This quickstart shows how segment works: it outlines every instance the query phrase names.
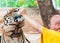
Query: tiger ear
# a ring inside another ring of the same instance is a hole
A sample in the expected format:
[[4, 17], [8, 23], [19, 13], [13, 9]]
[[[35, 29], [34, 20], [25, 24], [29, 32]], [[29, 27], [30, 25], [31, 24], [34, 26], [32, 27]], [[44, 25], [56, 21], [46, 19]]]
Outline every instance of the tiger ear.
[[10, 9], [10, 12], [12, 12], [16, 9], [14, 8]]
[[10, 11], [9, 15], [10, 13], [10, 17], [11, 15], [12, 17], [15, 10], [15, 8], [8, 10]]

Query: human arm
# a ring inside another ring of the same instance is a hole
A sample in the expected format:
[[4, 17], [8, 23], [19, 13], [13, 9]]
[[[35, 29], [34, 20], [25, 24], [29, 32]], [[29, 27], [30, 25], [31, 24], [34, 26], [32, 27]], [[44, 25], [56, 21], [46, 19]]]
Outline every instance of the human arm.
[[[27, 15], [26, 10], [24, 10], [23, 9], [22, 14], [25, 19], [26, 20], [30, 23], [32, 27], [33, 27], [37, 30], [42, 33], [42, 27], [44, 26], [42, 26], [36, 21], [31, 18]], [[20, 9], [20, 11], [21, 11], [21, 10]]]

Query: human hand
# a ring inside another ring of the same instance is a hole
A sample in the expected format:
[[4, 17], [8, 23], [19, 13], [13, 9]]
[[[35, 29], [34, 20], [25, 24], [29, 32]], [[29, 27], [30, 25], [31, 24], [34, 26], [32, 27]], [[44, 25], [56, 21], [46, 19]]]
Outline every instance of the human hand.
[[20, 8], [19, 11], [18, 15], [22, 14], [20, 15], [26, 15], [27, 13], [25, 8]]

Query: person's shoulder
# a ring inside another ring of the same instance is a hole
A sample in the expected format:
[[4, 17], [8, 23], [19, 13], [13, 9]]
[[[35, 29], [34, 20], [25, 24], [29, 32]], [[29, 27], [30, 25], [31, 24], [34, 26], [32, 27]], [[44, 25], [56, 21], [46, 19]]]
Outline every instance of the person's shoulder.
[[46, 27], [42, 27], [43, 30], [50, 30]]
[[46, 27], [42, 27], [43, 33], [44, 33], [47, 32], [45, 33], [52, 31], [50, 29]]
[[54, 34], [52, 35], [59, 34], [60, 34], [60, 32], [58, 32], [54, 30], [52, 30], [46, 27], [41, 28], [43, 29], [43, 33], [50, 34]]

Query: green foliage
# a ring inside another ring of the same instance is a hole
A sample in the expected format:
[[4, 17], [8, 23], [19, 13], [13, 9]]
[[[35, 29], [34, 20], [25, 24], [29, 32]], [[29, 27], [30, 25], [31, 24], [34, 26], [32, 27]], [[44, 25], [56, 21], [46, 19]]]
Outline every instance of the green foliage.
[[56, 0], [56, 6], [59, 7], [60, 7], [60, 0]]
[[22, 7], [20, 6], [24, 7], [37, 7], [37, 3], [36, 0], [20, 0], [17, 6], [21, 5], [19, 6]]
[[0, 7], [36, 7], [37, 5], [36, 0], [0, 0]]

